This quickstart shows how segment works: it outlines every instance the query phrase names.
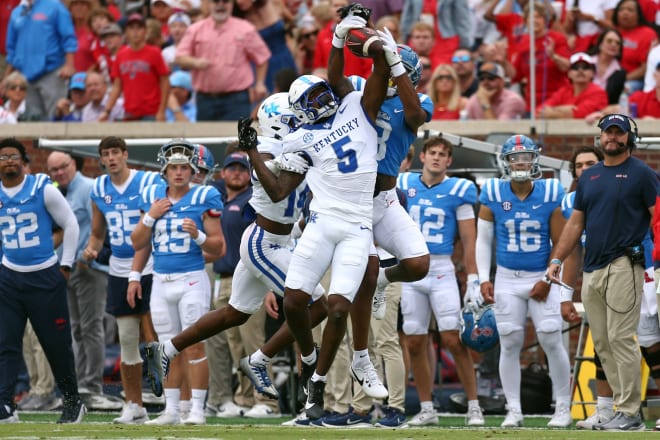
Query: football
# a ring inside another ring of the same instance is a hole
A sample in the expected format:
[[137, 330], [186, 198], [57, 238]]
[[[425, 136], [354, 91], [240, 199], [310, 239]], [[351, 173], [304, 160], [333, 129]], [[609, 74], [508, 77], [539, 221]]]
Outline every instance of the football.
[[354, 54], [359, 57], [364, 58], [372, 57], [381, 51], [383, 47], [383, 44], [375, 30], [364, 27], [366, 28], [351, 29], [348, 33], [345, 40], [346, 42], [346, 47]]

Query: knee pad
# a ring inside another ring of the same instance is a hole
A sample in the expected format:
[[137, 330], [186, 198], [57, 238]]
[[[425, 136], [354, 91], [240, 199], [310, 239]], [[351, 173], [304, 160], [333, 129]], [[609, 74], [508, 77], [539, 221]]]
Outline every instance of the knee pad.
[[143, 362], [140, 354], [139, 348], [140, 328], [140, 321], [139, 317], [119, 317], [115, 320], [117, 321], [118, 333], [120, 344], [121, 359], [124, 364], [129, 365], [135, 365]]
[[497, 326], [498, 332], [501, 335], [509, 335], [517, 331], [523, 331], [524, 329], [520, 326], [519, 325], [507, 322], [497, 322]]
[[536, 330], [537, 334], [540, 333], [553, 333], [561, 330], [561, 321], [554, 319], [544, 319], [536, 326]]
[[660, 347], [654, 346], [650, 348], [645, 347], [641, 347], [641, 351], [644, 358], [646, 362], [650, 369], [650, 374], [653, 379], [657, 379], [660, 378]]

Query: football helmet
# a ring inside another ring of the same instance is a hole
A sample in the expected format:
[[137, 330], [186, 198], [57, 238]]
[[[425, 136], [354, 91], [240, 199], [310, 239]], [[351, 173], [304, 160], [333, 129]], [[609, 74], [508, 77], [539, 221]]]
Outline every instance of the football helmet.
[[194, 144], [195, 150], [197, 157], [197, 167], [199, 171], [206, 171], [206, 175], [203, 179], [203, 184], [207, 184], [211, 180], [216, 169], [216, 165], [214, 157], [211, 151], [205, 146], [201, 144]]
[[[500, 156], [505, 174], [515, 181], [526, 181], [540, 178], [542, 174], [538, 161], [539, 159], [540, 148], [529, 137], [522, 135], [514, 135], [507, 139], [502, 146]], [[519, 163], [528, 165], [523, 169], [517, 166]]]
[[[404, 44], [398, 44], [397, 47], [400, 58], [401, 56], [401, 61], [414, 87], [416, 88], [421, 78], [423, 67], [416, 52], [410, 47]], [[392, 79], [389, 80], [387, 96], [394, 96], [397, 92], [397, 90]]]
[[499, 337], [494, 312], [491, 305], [485, 304], [478, 306], [469, 300], [462, 310], [460, 335], [462, 344], [478, 352], [485, 352], [495, 347], [499, 341]]
[[315, 75], [303, 75], [296, 79], [291, 85], [288, 93], [288, 97], [291, 110], [302, 123], [314, 123], [319, 120], [333, 115], [336, 111], [338, 106], [338, 101], [327, 82]]
[[191, 166], [195, 175], [198, 171], [198, 160], [195, 145], [184, 139], [178, 138], [180, 139], [175, 139], [163, 145], [160, 149], [157, 156], [157, 161], [161, 166], [160, 174], [164, 176], [167, 166], [173, 164], [187, 164]]
[[290, 107], [288, 94], [284, 92], [273, 94], [265, 99], [260, 106], [257, 113], [257, 117], [262, 135], [266, 137], [274, 138], [280, 140], [289, 133], [295, 131], [300, 122]]

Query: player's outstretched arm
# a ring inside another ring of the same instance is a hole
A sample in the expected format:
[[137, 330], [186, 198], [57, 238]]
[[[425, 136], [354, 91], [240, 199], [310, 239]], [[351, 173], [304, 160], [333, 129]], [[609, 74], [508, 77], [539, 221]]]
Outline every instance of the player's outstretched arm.
[[344, 75], [344, 53], [345, 39], [348, 33], [352, 29], [357, 29], [365, 27], [366, 22], [363, 18], [351, 15], [344, 18], [341, 21], [336, 27], [332, 42], [332, 46], [329, 58], [328, 67], [328, 84], [332, 87], [333, 91], [340, 99], [353, 90], [351, 83]]

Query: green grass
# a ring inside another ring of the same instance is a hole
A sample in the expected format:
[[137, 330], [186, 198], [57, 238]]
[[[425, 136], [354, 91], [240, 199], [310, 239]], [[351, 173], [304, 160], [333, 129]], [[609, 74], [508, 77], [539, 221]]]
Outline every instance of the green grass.
[[[56, 413], [20, 413], [21, 422], [16, 424], [0, 424], [0, 438], [27, 439], [49, 439], [53, 438], [84, 439], [137, 439], [141, 438], [158, 439], [200, 439], [204, 438], [252, 440], [308, 439], [313, 440], [336, 439], [417, 439], [430, 440], [505, 439], [528, 440], [615, 439], [630, 438], [631, 433], [603, 433], [570, 429], [562, 430], [552, 430], [545, 428], [548, 417], [526, 417], [523, 429], [503, 429], [499, 427], [503, 417], [486, 416], [487, 426], [479, 429], [468, 429], [464, 427], [464, 418], [460, 416], [441, 416], [439, 427], [410, 428], [406, 429], [343, 429], [283, 427], [279, 423], [290, 419], [286, 417], [274, 419], [250, 420], [242, 418], [228, 419], [208, 418], [206, 426], [169, 426], [115, 425], [110, 422], [117, 414], [103, 413], [91, 413], [86, 416], [84, 423], [75, 425], [60, 425], [53, 423], [60, 415]], [[648, 429], [652, 429], [655, 423], [647, 422]], [[637, 435], [654, 435], [648, 432]]]

